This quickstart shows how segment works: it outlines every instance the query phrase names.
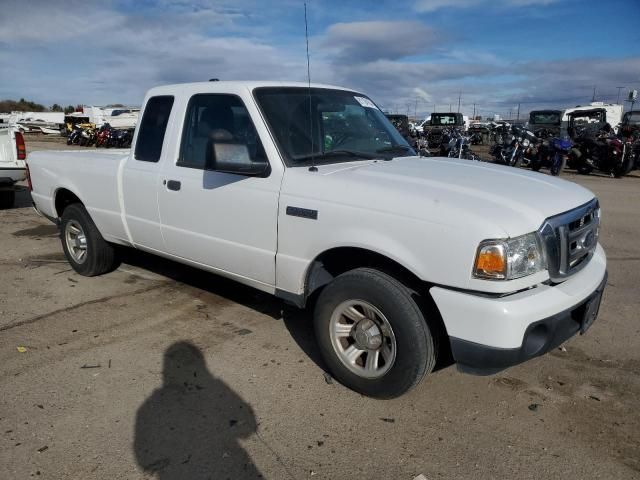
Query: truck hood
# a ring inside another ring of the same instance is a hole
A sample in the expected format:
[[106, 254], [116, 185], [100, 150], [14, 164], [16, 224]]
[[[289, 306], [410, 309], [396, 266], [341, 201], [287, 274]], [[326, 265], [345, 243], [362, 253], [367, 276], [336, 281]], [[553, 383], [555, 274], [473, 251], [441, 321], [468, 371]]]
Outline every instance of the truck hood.
[[389, 161], [364, 161], [318, 166], [318, 172], [311, 172], [306, 168], [289, 169], [283, 190], [285, 194], [301, 198], [316, 198], [321, 201], [328, 201], [410, 217], [432, 223], [443, 224], [477, 233], [480, 229], [487, 238], [515, 237], [538, 229], [547, 218], [579, 206], [595, 198], [593, 193], [577, 184], [539, 173], [492, 164], [446, 158], [400, 157]]

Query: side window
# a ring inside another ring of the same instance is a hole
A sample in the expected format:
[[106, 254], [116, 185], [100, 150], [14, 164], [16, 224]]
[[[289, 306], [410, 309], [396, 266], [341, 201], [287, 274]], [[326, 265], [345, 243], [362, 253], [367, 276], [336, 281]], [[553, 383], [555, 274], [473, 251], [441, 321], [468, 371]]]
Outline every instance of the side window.
[[169, 117], [174, 100], [174, 96], [157, 96], [149, 99], [146, 105], [140, 124], [140, 130], [137, 138], [135, 150], [135, 160], [151, 162], [158, 162], [161, 154], [163, 142]]
[[186, 167], [204, 169], [213, 163], [211, 155], [214, 143], [225, 143], [246, 146], [247, 150], [252, 161], [267, 163], [267, 158], [253, 123], [245, 106], [241, 99], [235, 95], [223, 94], [197, 94], [190, 99], [187, 109], [183, 131], [180, 153], [177, 165]]

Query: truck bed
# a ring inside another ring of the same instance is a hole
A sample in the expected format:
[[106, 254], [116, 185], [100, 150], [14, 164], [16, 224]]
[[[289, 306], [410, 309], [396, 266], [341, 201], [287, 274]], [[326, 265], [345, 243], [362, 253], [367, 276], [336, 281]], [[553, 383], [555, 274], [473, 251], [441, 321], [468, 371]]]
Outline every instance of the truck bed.
[[28, 162], [33, 187], [32, 196], [42, 213], [50, 217], [59, 217], [54, 203], [55, 193], [60, 189], [66, 189], [81, 198], [99, 230], [103, 232], [110, 232], [109, 240], [118, 241], [126, 238], [121, 217], [121, 203], [118, 193], [118, 171], [121, 164], [128, 158], [129, 149], [97, 150], [82, 149], [82, 150], [44, 151], [35, 152], [29, 155]]

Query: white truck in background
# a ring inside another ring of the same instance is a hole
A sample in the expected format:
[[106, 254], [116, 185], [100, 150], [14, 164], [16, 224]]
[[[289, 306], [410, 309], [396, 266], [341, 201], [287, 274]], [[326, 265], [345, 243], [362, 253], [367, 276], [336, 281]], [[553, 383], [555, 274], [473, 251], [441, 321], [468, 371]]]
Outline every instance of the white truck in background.
[[419, 157], [366, 94], [338, 87], [277, 82], [211, 82], [158, 87], [148, 91], [130, 151], [91, 152], [84, 150], [31, 153], [28, 163], [35, 208], [60, 226], [62, 247], [70, 264], [78, 273], [88, 276], [106, 273], [118, 266], [116, 245], [133, 247], [234, 279], [301, 307], [312, 306], [317, 343], [328, 368], [340, 382], [365, 395], [386, 399], [404, 394], [432, 370], [439, 355], [450, 353], [463, 371], [490, 374], [546, 353], [579, 332], [584, 333], [596, 318], [607, 278], [605, 253], [598, 242], [600, 207], [592, 192], [576, 184], [553, 177], [497, 165], [453, 159]]
[[618, 133], [618, 128], [622, 121], [623, 117], [623, 106], [619, 104], [606, 104], [603, 102], [592, 102], [588, 105], [578, 106], [564, 110], [562, 114], [562, 119], [560, 127], [561, 135], [565, 136], [569, 135], [570, 120], [573, 118], [574, 122], [585, 124], [590, 124], [590, 123], [603, 125], [607, 123], [612, 127], [615, 133]]
[[15, 184], [20, 181], [26, 179], [26, 149], [23, 135], [13, 127], [5, 124], [0, 124], [0, 209], [12, 208], [15, 201]]

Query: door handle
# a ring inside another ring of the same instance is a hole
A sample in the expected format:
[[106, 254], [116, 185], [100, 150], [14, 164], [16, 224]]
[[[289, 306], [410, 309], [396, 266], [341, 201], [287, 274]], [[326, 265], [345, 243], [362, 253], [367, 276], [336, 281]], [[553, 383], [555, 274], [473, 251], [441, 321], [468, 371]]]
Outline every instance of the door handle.
[[181, 186], [181, 182], [176, 180], [168, 180], [166, 183], [168, 189], [173, 191], [177, 191], [180, 190]]

